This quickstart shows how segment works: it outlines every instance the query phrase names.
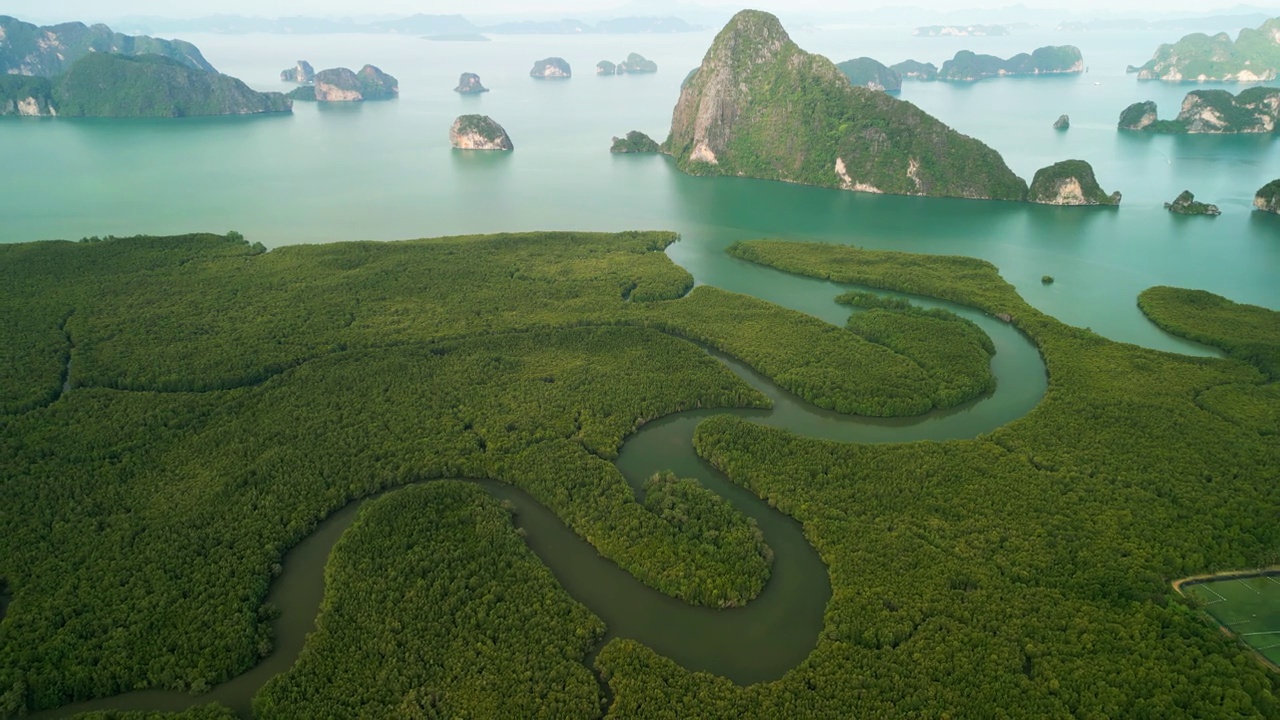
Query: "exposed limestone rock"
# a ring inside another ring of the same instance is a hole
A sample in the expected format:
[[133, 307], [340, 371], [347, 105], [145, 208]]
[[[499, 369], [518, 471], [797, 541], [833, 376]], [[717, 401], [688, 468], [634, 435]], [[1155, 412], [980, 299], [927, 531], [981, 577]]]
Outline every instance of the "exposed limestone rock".
[[1057, 130], [1067, 130], [1070, 126], [1070, 120], [1068, 115], [1063, 114], [1053, 123], [1053, 128]]
[[1036, 203], [1056, 205], [1119, 205], [1122, 195], [1117, 191], [1108, 196], [1100, 187], [1089, 164], [1080, 160], [1065, 160], [1037, 171], [1030, 186], [1028, 200]]
[[463, 73], [460, 77], [459, 84], [454, 90], [459, 93], [466, 94], [477, 94], [490, 91], [482, 85], [480, 77], [474, 73]]
[[286, 69], [281, 72], [281, 81], [299, 84], [309, 84], [314, 82], [315, 76], [315, 72], [310, 63], [304, 60], [298, 60], [295, 67]]
[[557, 57], [551, 57], [535, 62], [530, 72], [531, 77], [542, 79], [567, 79], [571, 77], [571, 68], [568, 62], [561, 58]]
[[514, 149], [512, 142], [504, 128], [488, 116], [472, 114], [458, 117], [453, 124], [450, 131], [450, 142], [454, 148], [467, 150], [510, 151]]
[[1172, 213], [1186, 215], [1201, 215], [1216, 216], [1221, 214], [1219, 208], [1215, 205], [1195, 201], [1194, 196], [1190, 191], [1184, 191], [1171, 203], [1165, 203], [1164, 207]]

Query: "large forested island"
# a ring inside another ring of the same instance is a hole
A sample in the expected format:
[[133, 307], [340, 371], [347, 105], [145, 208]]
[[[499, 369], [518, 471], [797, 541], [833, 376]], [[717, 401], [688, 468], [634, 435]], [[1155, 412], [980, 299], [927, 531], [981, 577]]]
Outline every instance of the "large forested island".
[[[1224, 358], [1186, 357], [1110, 341], [1039, 313], [986, 262], [767, 240], [731, 247], [736, 258], [785, 271], [947, 300], [1008, 321], [1036, 344], [1049, 375], [1046, 396], [1026, 417], [968, 440], [877, 445], [828, 443], [722, 413], [700, 423], [692, 439], [697, 452], [743, 490], [799, 521], [830, 582], [825, 609], [807, 618], [783, 612], [768, 624], [820, 622], [813, 649], [775, 680], [742, 686], [711, 672], [691, 672], [633, 638], [613, 638], [590, 663], [583, 662], [606, 630], [594, 607], [578, 603], [545, 567], [556, 558], [521, 532], [539, 507], [641, 582], [692, 605], [749, 607], [772, 579], [772, 542], [715, 492], [664, 473], [631, 487], [612, 463], [624, 438], [652, 419], [691, 408], [763, 407], [770, 401], [692, 341], [737, 357], [808, 400], [839, 411], [890, 416], [954, 406], [991, 390], [989, 338], [967, 319], [854, 290], [839, 299], [862, 309], [844, 329], [747, 297], [700, 287], [660, 251], [677, 238], [667, 233], [546, 233], [264, 249], [233, 234], [0, 245], [0, 417], [0, 596], [0, 714], [8, 717], [144, 687], [202, 691], [257, 665], [276, 643], [269, 589], [289, 572], [287, 552], [351, 502], [372, 496], [329, 556], [316, 630], [278, 676], [250, 689], [255, 717], [987, 717], [1276, 717], [1280, 679], [1169, 584], [1188, 575], [1273, 563], [1280, 532], [1273, 513], [1280, 499], [1280, 315], [1202, 292], [1152, 287], [1138, 303], [1165, 330], [1222, 348]], [[232, 716], [194, 695], [186, 720]], [[139, 694], [126, 706], [145, 711], [151, 695]], [[497, 498], [518, 497], [515, 518]]]
[[78, 22], [65, 23], [52, 26], [36, 26], [9, 16], [0, 15], [0, 74], [11, 74], [48, 77], [60, 75], [82, 58], [91, 53], [104, 53], [126, 55], [162, 55], [192, 68], [212, 73], [216, 71], [193, 44], [179, 40], [165, 40], [144, 36], [131, 36], [113, 32], [108, 26], [99, 24], [88, 26]]
[[746, 176], [873, 192], [1022, 200], [1027, 186], [991, 147], [954, 131], [915, 106], [864, 87], [853, 87], [848, 77], [825, 57], [805, 52], [793, 43], [775, 16], [759, 11], [742, 11], [718, 34], [702, 63], [684, 85], [674, 112], [670, 134], [663, 146], [683, 171], [698, 174]]
[[37, 115], [72, 117], [171, 117], [254, 114], [288, 112], [292, 103], [281, 93], [255, 91], [236, 78], [195, 68], [161, 55], [125, 55], [93, 51], [76, 61], [66, 72], [56, 78], [30, 77], [19, 75], [0, 76], [0, 114]]
[[1193, 33], [1172, 44], [1161, 44], [1149, 61], [1137, 69], [1139, 80], [1151, 80], [1210, 82], [1257, 82], [1275, 80], [1280, 69], [1280, 18], [1272, 18], [1257, 28], [1243, 28], [1234, 41], [1225, 32], [1210, 36], [1203, 33]]

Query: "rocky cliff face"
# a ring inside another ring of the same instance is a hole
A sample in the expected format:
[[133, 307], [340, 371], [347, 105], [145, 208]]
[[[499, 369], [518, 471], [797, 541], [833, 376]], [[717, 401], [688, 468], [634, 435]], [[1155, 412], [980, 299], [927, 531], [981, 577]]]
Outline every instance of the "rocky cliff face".
[[1272, 18], [1256, 29], [1243, 28], [1234, 42], [1225, 32], [1210, 36], [1200, 33], [1189, 34], [1176, 43], [1160, 45], [1151, 59], [1137, 70], [1139, 80], [1214, 82], [1262, 82], [1275, 80], [1280, 69], [1280, 18]]
[[1118, 123], [1118, 129], [1139, 131], [1147, 128], [1157, 122], [1158, 118], [1156, 102], [1148, 101], [1131, 104], [1121, 114]]
[[487, 116], [473, 114], [457, 117], [450, 130], [450, 142], [454, 148], [467, 150], [510, 151], [514, 149], [510, 138], [503, 127]]
[[53, 84], [48, 78], [16, 75], [0, 75], [0, 115], [41, 116], [56, 116], [57, 112], [52, 102]]
[[531, 77], [542, 79], [566, 79], [572, 77], [571, 68], [568, 62], [558, 57], [552, 57], [535, 62], [530, 72]]
[[596, 71], [597, 75], [604, 75], [609, 76], [616, 75], [617, 71], [617, 67], [615, 63], [607, 60], [603, 60], [596, 64]]
[[847, 189], [890, 193], [1022, 200], [1027, 186], [1009, 170], [997, 152], [978, 141], [955, 132], [915, 106], [874, 91], [856, 87], [828, 59], [802, 51], [791, 40], [775, 16], [757, 10], [739, 12], [717, 36], [698, 70], [686, 81], [673, 113], [671, 132], [663, 147], [685, 172], [756, 177]]
[[1070, 120], [1068, 115], [1063, 114], [1053, 123], [1053, 128], [1057, 130], [1066, 130], [1070, 128]]
[[398, 83], [395, 78], [382, 72], [378, 67], [366, 65], [357, 73], [345, 68], [334, 68], [321, 71], [315, 75], [315, 99], [320, 102], [355, 102], [367, 100], [392, 99], [398, 95]]
[[1257, 210], [1276, 214], [1280, 214], [1280, 179], [1272, 181], [1258, 190], [1255, 196], [1254, 202], [1254, 206]]
[[309, 84], [314, 82], [315, 76], [315, 72], [310, 63], [304, 60], [299, 60], [293, 68], [287, 68], [281, 72], [281, 81], [300, 84]]
[[1098, 184], [1092, 168], [1087, 162], [1079, 160], [1065, 160], [1037, 171], [1031, 183], [1028, 195], [1029, 202], [1056, 205], [1119, 205], [1122, 195], [1118, 192], [1107, 195]]
[[1174, 120], [1160, 121], [1157, 117], [1154, 102], [1136, 103], [1122, 113], [1119, 124], [1120, 129], [1170, 133], [1245, 134], [1266, 134], [1280, 131], [1280, 88], [1255, 87], [1243, 91], [1236, 95], [1224, 90], [1193, 90], [1185, 96], [1178, 116]]
[[466, 94], [476, 94], [490, 91], [482, 85], [480, 77], [474, 73], [463, 73], [460, 77], [458, 86], [454, 90], [459, 93]]
[[130, 36], [114, 32], [106, 25], [87, 26], [78, 22], [39, 27], [12, 17], [0, 15], [0, 74], [12, 74], [51, 77], [64, 73], [76, 62], [90, 53], [107, 53], [134, 56], [151, 54], [167, 57], [191, 68], [211, 73], [217, 72], [194, 45], [180, 40], [169, 41], [143, 36]]
[[1221, 214], [1220, 209], [1215, 205], [1196, 201], [1193, 194], [1189, 190], [1181, 192], [1173, 202], [1164, 204], [1165, 209], [1174, 214], [1189, 215], [1198, 215], [1217, 216]]
[[898, 73], [902, 78], [925, 81], [933, 81], [937, 79], [938, 73], [938, 68], [931, 63], [923, 63], [913, 60], [909, 60], [890, 66], [890, 69]]

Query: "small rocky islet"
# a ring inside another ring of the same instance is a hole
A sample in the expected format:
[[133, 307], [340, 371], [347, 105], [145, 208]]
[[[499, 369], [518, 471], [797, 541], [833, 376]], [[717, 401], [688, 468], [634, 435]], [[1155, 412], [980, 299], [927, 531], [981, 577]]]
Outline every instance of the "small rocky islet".
[[1164, 204], [1164, 208], [1173, 214], [1184, 215], [1193, 215], [1216, 216], [1221, 214], [1220, 209], [1215, 205], [1196, 201], [1191, 191], [1187, 190], [1179, 194], [1174, 201]]
[[464, 95], [469, 94], [477, 94], [489, 92], [488, 88], [484, 87], [478, 74], [466, 72], [461, 74], [458, 85], [454, 89], [454, 91]]
[[644, 133], [639, 131], [630, 131], [623, 137], [616, 137], [612, 139], [611, 153], [620, 154], [631, 154], [658, 153], [661, 145]]
[[506, 130], [498, 123], [488, 116], [477, 114], [466, 114], [458, 117], [452, 125], [449, 133], [451, 146], [456, 149], [490, 151], [512, 151], [514, 146]]
[[562, 58], [558, 57], [549, 57], [535, 62], [530, 72], [530, 76], [536, 79], [568, 79], [572, 77], [572, 72], [570, 64]]

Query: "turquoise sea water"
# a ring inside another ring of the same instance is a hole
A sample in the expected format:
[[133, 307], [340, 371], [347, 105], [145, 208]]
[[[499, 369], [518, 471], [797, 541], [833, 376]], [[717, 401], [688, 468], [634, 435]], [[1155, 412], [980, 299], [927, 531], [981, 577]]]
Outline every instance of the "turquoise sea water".
[[[401, 36], [189, 36], [218, 68], [260, 89], [287, 90], [277, 73], [302, 57], [319, 68], [372, 62], [399, 78], [403, 96], [395, 101], [340, 107], [298, 103], [292, 116], [164, 120], [0, 119], [0, 140], [9, 170], [0, 179], [2, 242], [95, 235], [237, 230], [269, 247], [295, 243], [544, 229], [672, 229], [685, 238], [668, 253], [703, 283], [755, 294], [822, 315], [831, 313], [829, 297], [779, 298], [791, 285], [773, 286], [774, 273], [727, 258], [721, 249], [734, 240], [764, 237], [827, 241], [920, 252], [974, 255], [989, 259], [1037, 308], [1114, 338], [1166, 349], [1193, 349], [1151, 327], [1134, 306], [1136, 293], [1156, 283], [1200, 287], [1249, 303], [1280, 308], [1280, 218], [1249, 209], [1256, 188], [1280, 175], [1280, 145], [1273, 137], [1153, 136], [1115, 131], [1118, 113], [1131, 102], [1152, 98], [1172, 117], [1189, 86], [1136, 81], [1123, 65], [1142, 63], [1164, 36], [1157, 33], [1025, 33], [999, 38], [913, 38], [906, 29], [795, 32], [801, 46], [839, 60], [866, 54], [891, 63], [908, 57], [940, 63], [962, 47], [1005, 56], [1046, 44], [1074, 43], [1082, 48], [1090, 72], [1076, 77], [989, 80], [969, 85], [907, 82], [900, 96], [998, 149], [1013, 169], [1028, 180], [1037, 168], [1067, 157], [1091, 161], [1104, 188], [1124, 192], [1120, 209], [1056, 208], [997, 202], [876, 196], [753, 180], [686, 177], [666, 157], [617, 157], [607, 152], [611, 137], [635, 128], [665, 138], [681, 80], [699, 61], [714, 36], [709, 32], [670, 36], [498, 36], [490, 43], [442, 43]], [[473, 111], [491, 115], [508, 129], [517, 149], [509, 156], [453, 151], [446, 138], [453, 117]], [[660, 63], [654, 76], [595, 77], [594, 66], [599, 59], [618, 60], [634, 50]], [[1186, 188], [1224, 210], [1217, 219], [1172, 217], [1160, 205]], [[527, 76], [534, 59], [563, 55], [577, 73], [568, 81], [536, 81]], [[476, 98], [451, 91], [463, 71], [478, 72], [491, 92]], [[1063, 134], [1049, 127], [1059, 114], [1070, 113], [1073, 127]], [[1058, 282], [1041, 286], [1045, 273]]]

